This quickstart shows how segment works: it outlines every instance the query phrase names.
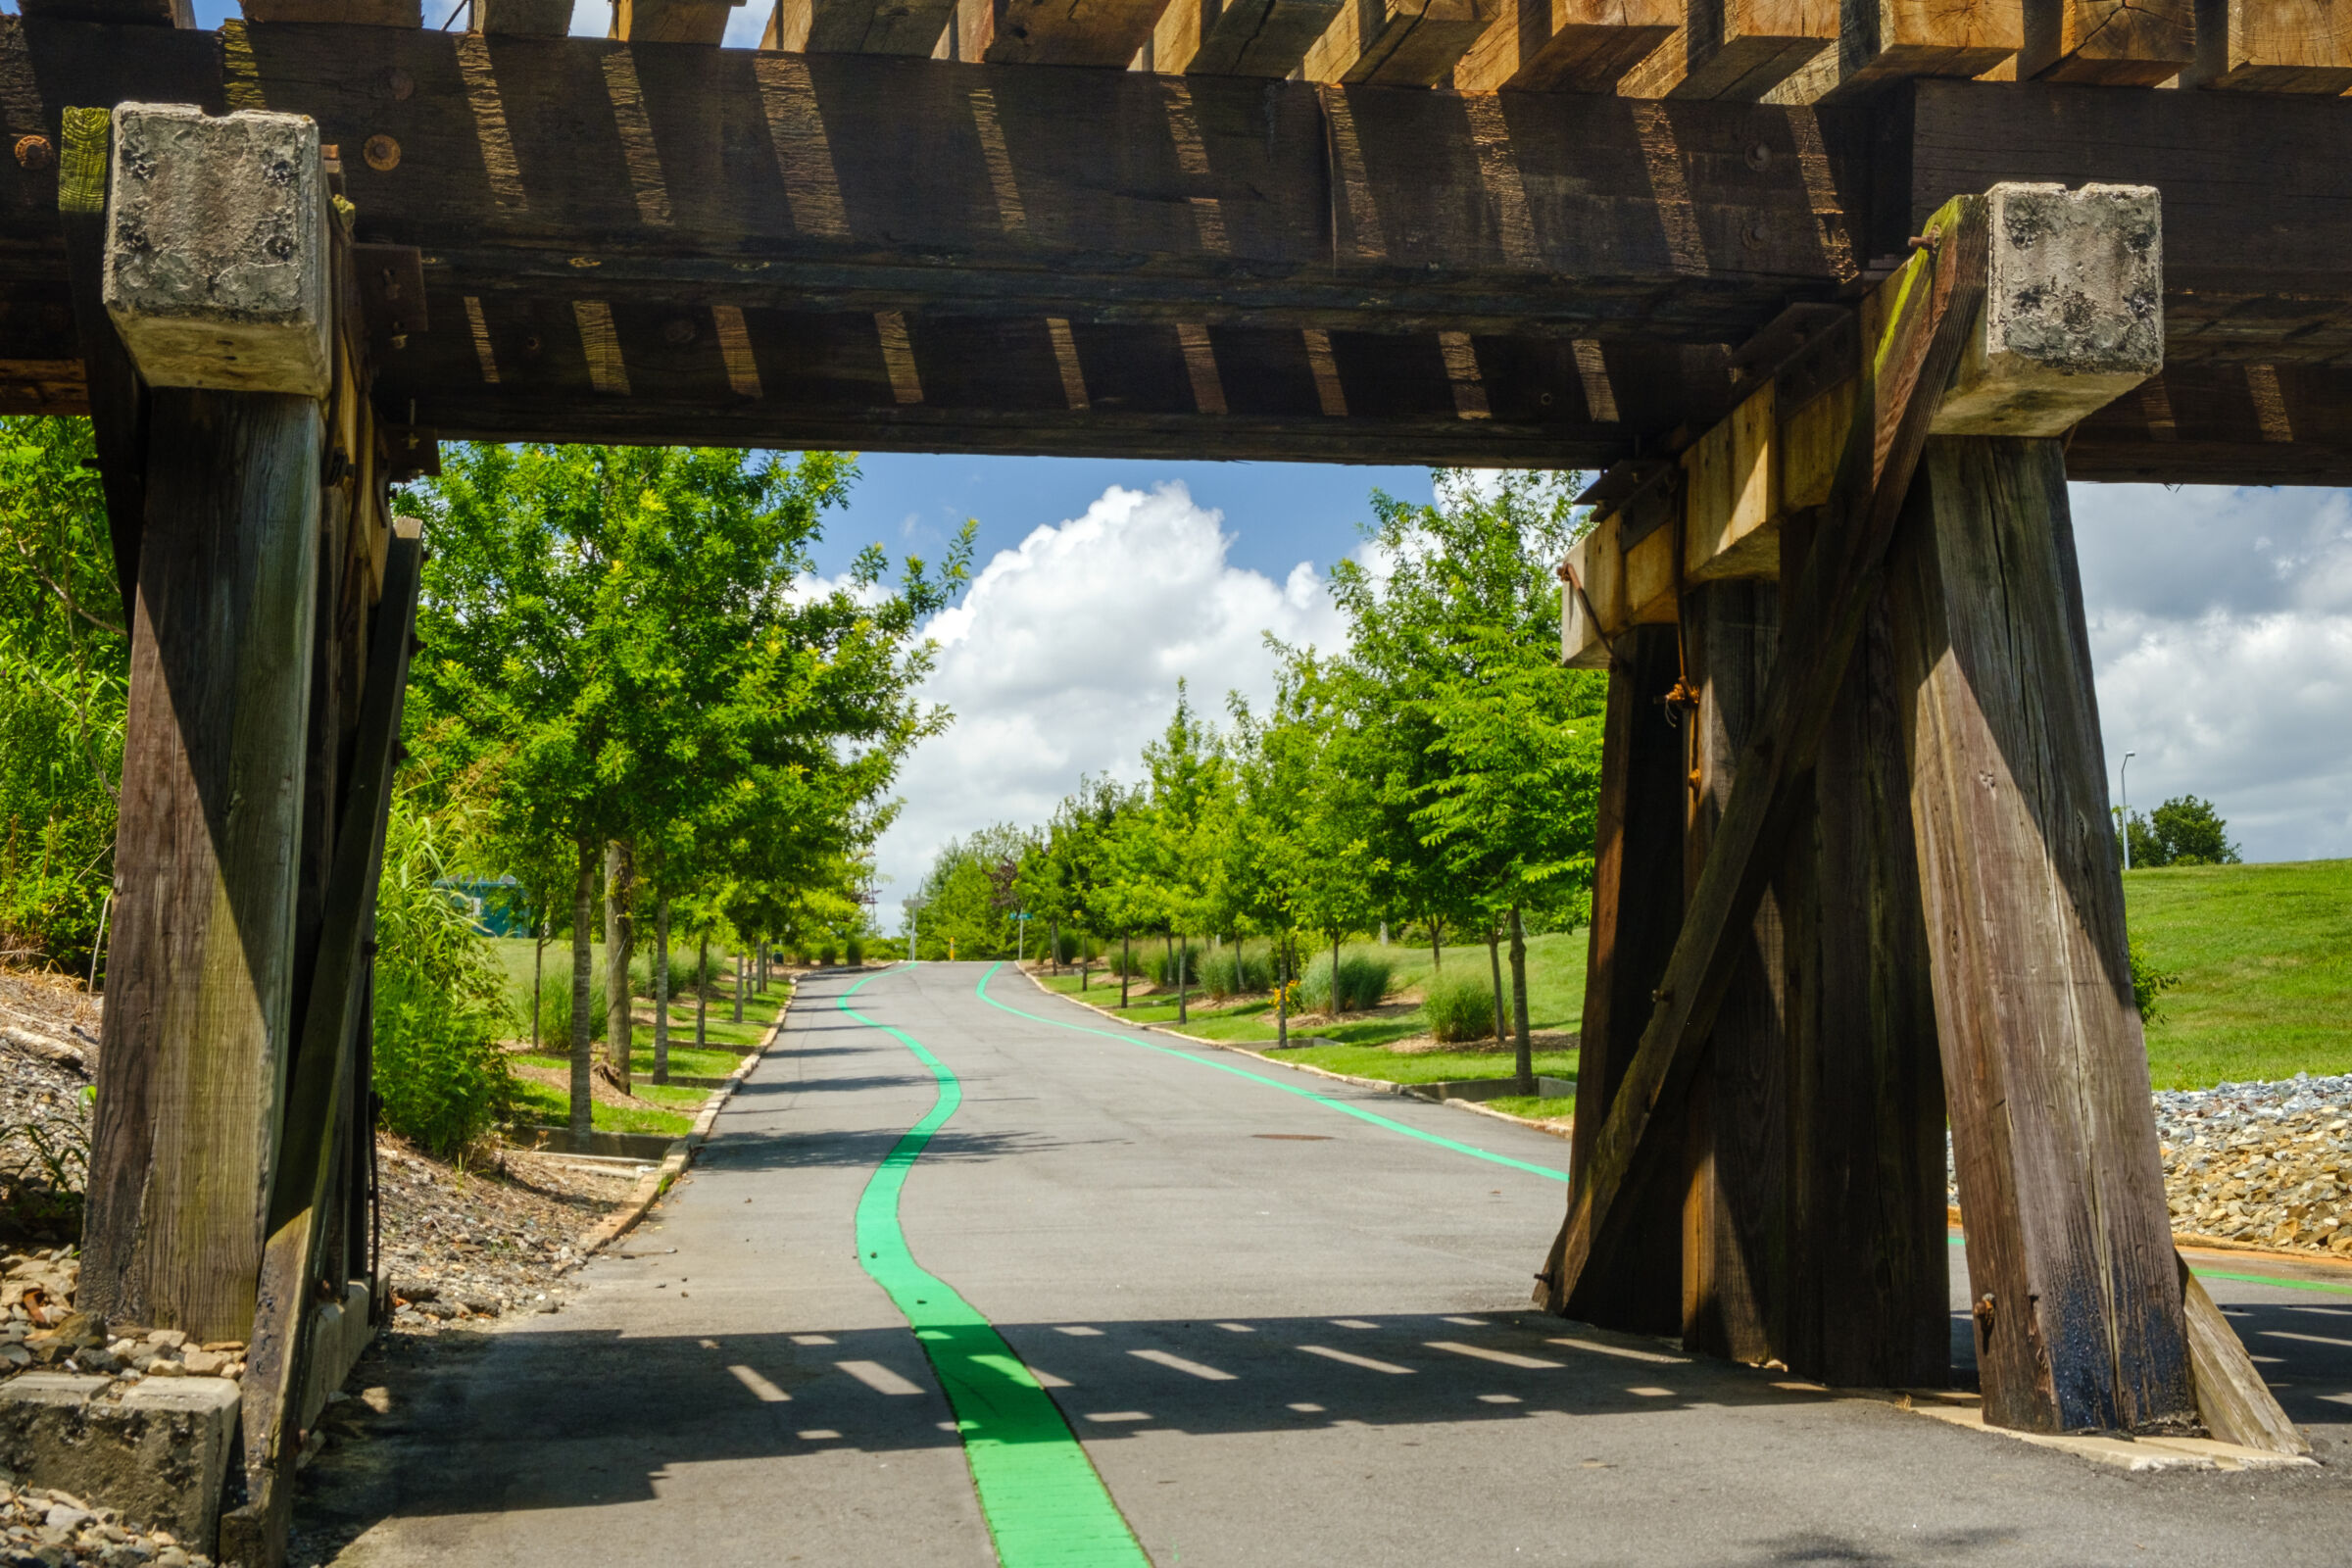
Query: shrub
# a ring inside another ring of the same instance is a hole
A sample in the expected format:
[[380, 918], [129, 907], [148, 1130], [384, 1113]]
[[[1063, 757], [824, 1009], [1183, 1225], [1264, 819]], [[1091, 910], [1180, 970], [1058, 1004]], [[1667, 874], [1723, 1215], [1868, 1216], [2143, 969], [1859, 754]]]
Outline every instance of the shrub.
[[847, 963], [854, 967], [861, 967], [865, 961], [865, 949], [863, 940], [858, 936], [846, 939], [845, 954]]
[[827, 942], [818, 948], [816, 956], [818, 967], [829, 967], [836, 965], [837, 950], [833, 944]]
[[[542, 977], [540, 996], [540, 1037], [542, 1051], [561, 1056], [569, 1051], [572, 1009], [572, 973], [568, 963], [550, 966]], [[608, 1017], [607, 992], [601, 978], [592, 977], [590, 989], [590, 1040], [599, 1042], [605, 1037]]]
[[1491, 1038], [1494, 1031], [1494, 994], [1485, 976], [1434, 976], [1426, 990], [1424, 1007], [1434, 1038], [1443, 1043], [1456, 1043]]
[[2163, 1015], [2157, 1004], [2157, 1000], [2161, 993], [2178, 986], [2180, 978], [2178, 974], [2161, 971], [2146, 955], [2138, 941], [2129, 943], [2129, 954], [2136, 1006], [2144, 1028], [2160, 1022]]
[[1310, 962], [1300, 980], [1299, 995], [1304, 1007], [1313, 1012], [1357, 1012], [1369, 1010], [1382, 1003], [1393, 983], [1394, 967], [1390, 960], [1366, 955], [1344, 955], [1338, 963], [1336, 1000], [1334, 994], [1334, 976], [1332, 959], [1326, 953]]
[[1200, 965], [1200, 982], [1203, 993], [1217, 1000], [1271, 991], [1273, 984], [1272, 961], [1267, 954], [1249, 955], [1236, 946], [1226, 946], [1205, 956]]
[[1173, 990], [1178, 989], [1180, 970], [1184, 976], [1183, 985], [1197, 989], [1200, 984], [1202, 955], [1199, 949], [1187, 945], [1171, 951], [1165, 948], [1153, 949], [1147, 968], [1154, 983], [1162, 989]]
[[374, 995], [373, 1077], [388, 1127], [436, 1154], [448, 1155], [474, 1142], [513, 1110], [514, 1090], [502, 1053], [492, 1036], [490, 1012], [454, 1003], [447, 993], [396, 973], [380, 977]]

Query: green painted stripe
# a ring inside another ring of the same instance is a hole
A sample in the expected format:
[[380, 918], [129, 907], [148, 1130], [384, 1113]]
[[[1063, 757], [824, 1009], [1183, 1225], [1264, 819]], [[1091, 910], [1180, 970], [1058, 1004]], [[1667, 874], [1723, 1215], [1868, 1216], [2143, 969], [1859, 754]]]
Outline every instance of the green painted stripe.
[[[2191, 1267], [2191, 1272], [2199, 1278], [2216, 1279], [2332, 1294], [2352, 1295], [2352, 1285], [2249, 1274]], [[1949, 1246], [1965, 1246], [1964, 1235], [1954, 1234], [1948, 1237]]]
[[999, 962], [984, 973], [975, 992], [983, 1001], [1009, 1013], [1059, 1028], [1100, 1036], [1263, 1084], [1317, 1102], [1394, 1132], [1474, 1157], [1564, 1183], [1569, 1179], [1566, 1172], [1483, 1150], [1388, 1118], [1362, 1106], [1226, 1062], [1131, 1036], [1035, 1014], [1001, 1002], [988, 994], [987, 985], [1002, 966]]
[[940, 1092], [932, 1109], [897, 1142], [867, 1184], [856, 1211], [856, 1234], [861, 1267], [887, 1292], [921, 1343], [958, 1425], [978, 1499], [1003, 1568], [1150, 1568], [1148, 1559], [1055, 1403], [983, 1315], [912, 1258], [898, 1211], [906, 1179], [930, 1139], [960, 1105], [960, 1084], [953, 1072], [913, 1037], [857, 1012], [849, 1001], [873, 975], [843, 992], [837, 1004], [849, 1017], [895, 1037], [934, 1073]]

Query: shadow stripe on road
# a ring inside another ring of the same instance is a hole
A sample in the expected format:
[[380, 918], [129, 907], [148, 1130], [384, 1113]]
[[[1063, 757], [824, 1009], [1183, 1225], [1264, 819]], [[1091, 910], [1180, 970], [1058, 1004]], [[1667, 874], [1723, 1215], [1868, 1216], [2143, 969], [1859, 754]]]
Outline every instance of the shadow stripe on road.
[[1396, 1133], [1484, 1160], [1565, 1183], [1568, 1172], [1483, 1150], [1378, 1114], [1366, 1107], [1219, 1060], [1131, 1036], [1028, 1012], [990, 996], [987, 986], [1003, 965], [998, 962], [985, 971], [975, 991], [979, 999], [1000, 1009], [1049, 1026], [1095, 1035], [1263, 1084], [1316, 1102]]
[[933, 1106], [886, 1154], [859, 1198], [855, 1227], [860, 1264], [905, 1315], [931, 1363], [956, 1419], [978, 1499], [1003, 1568], [1150, 1568], [1134, 1535], [1054, 1400], [985, 1316], [913, 1259], [899, 1218], [905, 1181], [932, 1136], [959, 1107], [962, 1088], [953, 1071], [912, 1036], [856, 1011], [850, 1000], [877, 975], [863, 978], [836, 999], [839, 1009], [861, 1024], [893, 1036], [933, 1073], [940, 1091]]

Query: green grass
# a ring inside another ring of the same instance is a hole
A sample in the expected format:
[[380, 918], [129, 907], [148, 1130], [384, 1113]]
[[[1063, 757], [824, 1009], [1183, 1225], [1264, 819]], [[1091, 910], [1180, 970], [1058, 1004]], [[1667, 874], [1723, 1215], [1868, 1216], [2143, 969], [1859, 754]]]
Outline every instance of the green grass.
[[[1306, 1026], [1313, 1035], [1339, 1044], [1287, 1052], [1283, 1059], [1303, 1061], [1334, 1071], [1402, 1083], [1506, 1076], [1513, 1070], [1510, 1054], [1490, 1052], [1400, 1054], [1380, 1049], [1394, 1041], [1428, 1035], [1428, 1022], [1418, 1005], [1402, 1011], [1339, 1024]], [[1581, 1020], [1588, 938], [1583, 930], [1533, 936], [1528, 943], [1530, 1028], [1539, 1031], [1574, 1031]], [[1277, 1038], [1271, 1004], [1259, 1000], [1225, 1005], [1194, 1002], [1184, 1032], [1194, 1037], [1256, 1048]], [[1041, 977], [1051, 990], [1107, 1008], [1126, 1021], [1172, 1025], [1177, 1011], [1174, 996], [1137, 997], [1130, 1008], [1117, 1008], [1118, 979], [1097, 970], [1082, 997], [1075, 973]], [[1348, 944], [1343, 954], [1363, 953], [1387, 959], [1396, 967], [1393, 995], [1421, 987], [1434, 968], [1428, 948]], [[1446, 948], [1444, 964], [1448, 975], [1465, 969], [1492, 982], [1487, 950], [1483, 945]], [[1536, 1072], [1556, 1077], [1574, 1077], [1576, 1053], [1538, 1051]], [[1507, 947], [1503, 952], [1506, 1005], [1509, 982]]]
[[[681, 1137], [691, 1131], [694, 1116], [682, 1111], [596, 1103], [592, 1112], [592, 1125], [597, 1132], [645, 1133]], [[564, 1126], [568, 1122], [568, 1102], [562, 1089], [529, 1080], [517, 1080], [515, 1087], [521, 1114], [518, 1119], [526, 1125]], [[705, 1091], [676, 1090], [667, 1093], [683, 1094], [699, 1102]], [[542, 1062], [548, 1059], [526, 1057], [522, 1059]]]
[[1539, 1097], [1507, 1096], [1485, 1102], [1488, 1105], [1511, 1115], [1540, 1120], [1561, 1120], [1570, 1118], [1574, 1111], [1574, 1097]]
[[[674, 1074], [702, 1077], [723, 1077], [733, 1072], [742, 1058], [736, 1053], [713, 1050], [697, 1050], [689, 1046], [682, 1046], [673, 1039], [668, 1054], [669, 1070]], [[639, 1078], [649, 1080], [654, 1070], [655, 1054], [650, 1042], [641, 1044], [632, 1055], [633, 1071]]]
[[2157, 968], [2180, 975], [2180, 985], [2159, 997], [2160, 1019], [2148, 1032], [2150, 1064], [2156, 1088], [2202, 1088], [2225, 1080], [2277, 1079], [2352, 1070], [2352, 859], [2266, 864], [2135, 870], [2124, 877], [2130, 930]]

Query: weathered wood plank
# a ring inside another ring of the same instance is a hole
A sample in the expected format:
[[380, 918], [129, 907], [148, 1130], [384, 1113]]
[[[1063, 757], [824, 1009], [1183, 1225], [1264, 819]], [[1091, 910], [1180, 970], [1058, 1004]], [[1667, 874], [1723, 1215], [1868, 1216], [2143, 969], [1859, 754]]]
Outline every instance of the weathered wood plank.
[[2310, 1454], [2312, 1446], [2279, 1405], [2233, 1328], [2185, 1262], [2176, 1253], [2193, 1369], [2197, 1411], [2210, 1436], [2221, 1441], [2267, 1451], [2297, 1455]]
[[1452, 84], [1461, 92], [1480, 92], [1503, 89], [1606, 93], [1685, 24], [1684, 0], [1500, 0], [1500, 15], [1476, 41], [1456, 69]]
[[1748, 755], [1741, 759], [1709, 859], [1690, 905], [1658, 1001], [1582, 1184], [1571, 1189], [1569, 1213], [1547, 1282], [1546, 1304], [1555, 1310], [1577, 1289], [1595, 1247], [1614, 1224], [1611, 1212], [1661, 1107], [1674, 1103], [1697, 1065], [1697, 1049], [1736, 971], [1740, 934], [1753, 917], [1797, 805], [1797, 786], [1834, 706], [1867, 603], [1865, 588], [1881, 564], [1941, 389], [1956, 365], [1983, 295], [1986, 239], [1983, 198], [1959, 200], [1930, 227], [1931, 245], [1875, 294], [1866, 335], [1872, 369], [1834, 508], [1795, 586], [1790, 618], [1821, 629], [1778, 661]]
[[2352, 88], [2352, 4], [2342, 0], [2197, 0], [2195, 59], [2181, 74], [2181, 85], [2271, 92], [2340, 95]]
[[1871, 93], [1901, 80], [1917, 77], [1976, 77], [2013, 59], [2023, 42], [2023, 0], [1857, 0], [1846, 5], [1838, 46], [1817, 55], [1770, 96], [1770, 101], [1788, 103], [1834, 103]]
[[1891, 578], [1903, 678], [1914, 694], [1904, 730], [1937, 1022], [1960, 1190], [1986, 1421], [2032, 1431], [2177, 1430], [2195, 1421], [2190, 1365], [2153, 1118], [2146, 1056], [2126, 950], [2123, 905], [2059, 443], [1957, 437], [1932, 443]]
[[99, 1314], [186, 1330], [194, 1338], [243, 1340], [250, 1332], [288, 1055], [295, 865], [301, 810], [322, 442], [318, 404], [298, 396], [172, 391], [154, 392], [149, 424], [145, 527], [132, 651], [114, 917], [79, 1304]]
[[2194, 58], [2196, 0], [2024, 0], [2024, 39], [2017, 66], [2021, 77], [2111, 86], [2152, 86], [2180, 74]]
[[109, 519], [109, 529], [126, 619], [134, 609], [145, 506], [147, 391], [102, 301], [102, 275], [105, 245], [105, 173], [110, 154], [111, 122], [107, 110], [68, 109], [64, 125], [64, 169], [59, 187], [59, 205], [74, 303], [73, 315], [81, 343], [84, 385]]
[[301, 1401], [322, 1242], [335, 1223], [338, 1138], [347, 1126], [370, 971], [375, 904], [408, 671], [421, 554], [416, 523], [404, 518], [388, 555], [384, 592], [369, 636], [368, 692], [359, 720], [350, 783], [336, 836], [330, 887], [293, 1071], [286, 1091], [283, 1134], [269, 1204], [269, 1230], [242, 1395], [246, 1502], [222, 1520], [222, 1560], [246, 1568], [270, 1568], [282, 1560], [296, 1465], [303, 1444]]
[[1328, 27], [1307, 50], [1300, 73], [1309, 81], [1418, 88], [1448, 82], [1461, 60], [1494, 23], [1497, 0], [1343, 0]]
[[1152, 37], [1162, 0], [958, 0], [955, 59], [994, 64], [1126, 67]]
[[1330, 28], [1344, 0], [1171, 0], [1155, 24], [1152, 42], [1152, 70], [1162, 74], [1192, 74], [1275, 78], [1286, 77], [1300, 67], [1310, 47]]
[[[1570, 1167], [1572, 1191], [1580, 1184], [1635, 1051], [1679, 926], [1685, 786], [1684, 740], [1659, 702], [1678, 680], [1677, 633], [1670, 625], [1634, 630], [1618, 640], [1610, 681], [1595, 834], [1595, 873]], [[1679, 1324], [1679, 1160], [1669, 1150], [1647, 1183], [1634, 1186], [1612, 1249], [1564, 1307], [1581, 1320], [1631, 1332], [1671, 1333]], [[1545, 1280], [1557, 1270], [1557, 1256], [1546, 1263]]]
[[19, 14], [24, 17], [65, 21], [160, 25], [192, 29], [196, 24], [192, 0], [21, 0]]
[[610, 36], [616, 40], [638, 43], [683, 43], [715, 46], [721, 43], [734, 7], [745, 0], [614, 0]]
[[1839, 41], [1840, 0], [1689, 0], [1686, 24], [1624, 78], [1619, 90], [1631, 97], [1760, 100]]
[[760, 47], [767, 50], [815, 53], [844, 52], [930, 57], [956, 18], [955, 0], [776, 0]]
[[[1785, 1354], [1790, 1261], [1787, 1001], [1782, 900], [1768, 887], [1746, 925], [1728, 939], [1738, 950], [1690, 1089], [1682, 1154], [1685, 1188], [1681, 1332], [1687, 1349], [1757, 1364]], [[1743, 754], [1751, 743], [1782, 639], [1776, 583], [1723, 580], [1695, 585], [1681, 597], [1685, 677], [1698, 699], [1689, 713], [1690, 748], [1685, 864], [1685, 903], [1693, 901]]]
[[244, 18], [251, 23], [285, 23], [416, 27], [423, 24], [422, 0], [240, 0]]
[[[1792, 1372], [1842, 1387], [1941, 1387], [1949, 1376], [1949, 1338], [1943, 1097], [1901, 744], [1901, 710], [1886, 601], [1876, 592], [1815, 761], [1813, 798], [1789, 840], [1779, 893], [1786, 928], [1790, 1172], [1788, 1299], [1782, 1355]], [[1801, 564], [1811, 520], [1799, 514], [1785, 526], [1784, 551]]]
[[568, 34], [573, 0], [473, 0], [471, 30], [479, 34], [514, 37], [561, 38]]

